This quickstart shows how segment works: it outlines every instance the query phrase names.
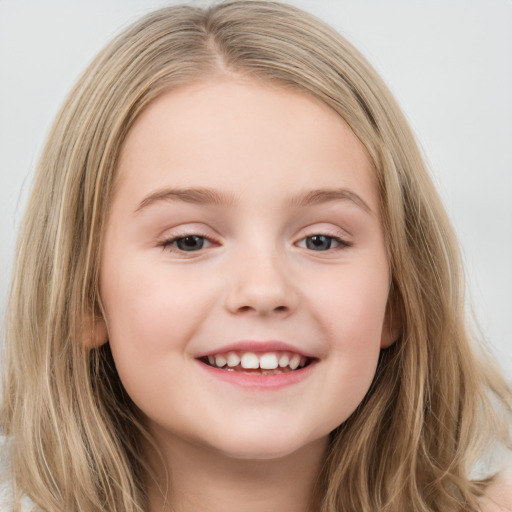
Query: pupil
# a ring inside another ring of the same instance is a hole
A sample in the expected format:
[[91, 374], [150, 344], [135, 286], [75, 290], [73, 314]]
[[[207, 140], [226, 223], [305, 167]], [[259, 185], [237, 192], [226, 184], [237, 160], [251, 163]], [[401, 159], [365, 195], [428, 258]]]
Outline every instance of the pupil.
[[307, 248], [313, 250], [327, 250], [331, 248], [332, 238], [324, 235], [315, 235], [307, 238], [306, 244]]
[[176, 240], [176, 244], [179, 249], [185, 251], [190, 251], [199, 250], [203, 247], [204, 243], [204, 239], [203, 237], [192, 235], [194, 236], [189, 236]]

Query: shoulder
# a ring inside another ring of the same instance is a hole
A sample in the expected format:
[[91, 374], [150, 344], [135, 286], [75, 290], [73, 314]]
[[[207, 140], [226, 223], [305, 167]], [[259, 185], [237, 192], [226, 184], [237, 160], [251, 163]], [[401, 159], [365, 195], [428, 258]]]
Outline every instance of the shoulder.
[[512, 467], [497, 476], [495, 480], [487, 488], [484, 495], [481, 500], [482, 512], [512, 512]]
[[0, 483], [0, 512], [7, 512], [13, 510], [13, 505], [12, 488], [10, 484], [7, 480], [2, 480]]
[[[11, 512], [15, 509], [15, 505], [13, 497], [12, 486], [11, 482], [8, 480], [2, 480], [0, 483], [0, 512]], [[34, 504], [25, 496], [21, 500], [21, 507], [19, 510], [22, 512], [35, 512]]]
[[0, 482], [0, 512], [8, 511], [12, 506], [12, 496], [10, 491], [10, 487], [4, 482]]
[[26, 495], [21, 498], [20, 508], [16, 508], [13, 489], [13, 476], [10, 470], [9, 460], [7, 454], [8, 439], [4, 436], [0, 434], [0, 512], [11, 512], [14, 510], [18, 510], [21, 512], [35, 512], [36, 509], [34, 504]]

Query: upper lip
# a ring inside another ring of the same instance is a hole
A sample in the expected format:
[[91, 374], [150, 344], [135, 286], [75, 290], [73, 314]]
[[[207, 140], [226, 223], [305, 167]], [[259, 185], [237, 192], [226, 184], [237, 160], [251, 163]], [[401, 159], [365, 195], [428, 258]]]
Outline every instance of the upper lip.
[[258, 354], [279, 351], [286, 351], [298, 354], [305, 357], [314, 358], [314, 355], [286, 342], [278, 341], [256, 341], [244, 340], [224, 345], [198, 354], [194, 357], [199, 358], [231, 352], [250, 352]]

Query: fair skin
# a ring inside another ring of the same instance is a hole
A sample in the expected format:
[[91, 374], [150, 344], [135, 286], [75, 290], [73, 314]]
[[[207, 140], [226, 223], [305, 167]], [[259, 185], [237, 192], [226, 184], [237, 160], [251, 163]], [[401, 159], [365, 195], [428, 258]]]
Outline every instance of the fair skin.
[[512, 512], [512, 467], [510, 467], [497, 476], [496, 478], [485, 491], [485, 495], [480, 500], [481, 507], [483, 512]]
[[398, 332], [386, 315], [390, 278], [374, 172], [361, 144], [340, 116], [312, 97], [280, 87], [234, 78], [217, 78], [164, 93], [145, 110], [130, 132], [121, 153], [118, 182], [109, 215], [102, 252], [100, 284], [110, 345], [123, 386], [143, 413], [169, 471], [148, 451], [160, 484], [150, 484], [150, 510], [203, 511], [254, 511], [297, 512], [309, 510], [314, 486], [331, 431], [348, 418], [366, 394], [374, 376], [380, 349], [393, 343]]
[[483, 512], [512, 512], [512, 467], [510, 467], [497, 476], [495, 480], [489, 485], [480, 501]]

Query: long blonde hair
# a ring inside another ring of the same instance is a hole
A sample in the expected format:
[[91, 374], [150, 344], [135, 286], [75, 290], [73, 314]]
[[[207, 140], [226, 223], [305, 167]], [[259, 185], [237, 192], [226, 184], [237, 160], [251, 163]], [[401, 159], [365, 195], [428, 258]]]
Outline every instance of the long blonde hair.
[[483, 483], [469, 481], [468, 471], [494, 439], [507, 442], [506, 424], [500, 424], [500, 412], [512, 410], [509, 388], [472, 342], [465, 316], [463, 278], [457, 243], [410, 129], [385, 85], [360, 53], [330, 27], [296, 8], [271, 1], [232, 0], [204, 9], [187, 6], [168, 7], [148, 15], [122, 33], [99, 54], [75, 86], [58, 115], [39, 162], [35, 182], [20, 235], [8, 309], [1, 423], [8, 438], [10, 465], [17, 493], [27, 493], [42, 510], [139, 512], [147, 509], [146, 483], [151, 473], [143, 458], [142, 442], [150, 440], [138, 411], [121, 385], [108, 346], [90, 350], [84, 340], [93, 335], [95, 319], [103, 313], [98, 287], [99, 257], [108, 210], [115, 183], [117, 163], [124, 138], [142, 110], [163, 92], [217, 74], [239, 75], [297, 89], [320, 99], [345, 119], [367, 150], [377, 175], [392, 278], [389, 306], [402, 325], [400, 340], [382, 353], [372, 388], [352, 416], [333, 433], [317, 490], [321, 512], [430, 511], [475, 511]]

